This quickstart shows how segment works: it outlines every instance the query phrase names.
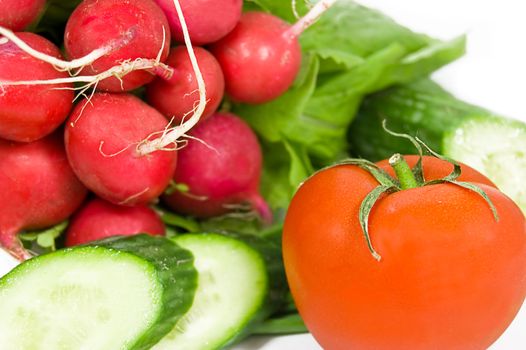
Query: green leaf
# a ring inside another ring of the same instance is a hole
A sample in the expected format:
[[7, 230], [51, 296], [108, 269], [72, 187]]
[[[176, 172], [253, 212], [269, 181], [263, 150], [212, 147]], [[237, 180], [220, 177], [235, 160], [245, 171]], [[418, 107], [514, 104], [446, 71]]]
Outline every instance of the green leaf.
[[306, 70], [305, 76], [300, 76], [301, 81], [280, 97], [268, 103], [257, 105], [246, 105], [242, 104], [233, 106], [233, 112], [245, 119], [256, 132], [266, 140], [272, 142], [282, 141], [286, 138], [293, 139], [288, 137], [301, 122], [301, 118], [307, 102], [314, 91], [319, 65], [318, 59], [311, 56], [305, 56], [303, 64]]
[[30, 242], [29, 247], [32, 250], [40, 252], [52, 251], [56, 250], [56, 239], [65, 231], [68, 226], [69, 222], [68, 221], [64, 221], [56, 225], [47, 229], [40, 231], [26, 232], [19, 234], [19, 238], [23, 241]]
[[427, 76], [437, 69], [457, 59], [465, 54], [466, 46], [466, 36], [461, 36], [452, 40], [444, 42], [440, 41], [433, 41], [427, 46], [419, 50], [408, 55], [397, 64], [390, 67], [384, 72], [373, 88], [371, 92], [377, 91], [389, 86], [396, 84], [411, 82], [419, 78]]
[[[294, 14], [292, 6], [293, 6], [293, 1], [289, 0], [249, 0], [245, 2], [257, 4], [260, 8], [277, 16], [291, 23], [295, 22], [297, 20]], [[308, 1], [302, 0], [296, 0], [296, 9], [297, 13], [301, 16], [308, 12]]]
[[[315, 52], [329, 48], [336, 49], [359, 57], [366, 58], [387, 47], [396, 43], [402, 47], [408, 52], [415, 52], [427, 46], [433, 40], [427, 36], [415, 33], [377, 11], [367, 8], [349, 0], [340, 0], [324, 14], [321, 18], [301, 35], [300, 41], [304, 50]], [[288, 3], [291, 1], [275, 0], [281, 2]]]
[[257, 325], [251, 333], [258, 335], [279, 335], [292, 334], [307, 333], [308, 331], [301, 317], [297, 312], [292, 314], [284, 315], [271, 318]]
[[305, 147], [292, 142], [285, 141], [273, 144], [263, 143], [265, 157], [261, 185], [261, 192], [267, 201], [271, 208], [275, 211], [279, 209], [286, 209], [298, 186], [309, 176], [313, 173], [313, 168], [309, 158]]
[[199, 224], [194, 220], [188, 217], [175, 214], [175, 213], [165, 211], [161, 211], [160, 215], [162, 220], [166, 225], [170, 226], [177, 231], [176, 228], [182, 228], [186, 232], [199, 232], [201, 229]]
[[346, 131], [353, 119], [363, 97], [380, 78], [387, 65], [394, 64], [404, 57], [406, 52], [403, 47], [395, 43], [381, 50], [365, 60], [364, 63], [328, 79], [318, 86], [309, 100], [299, 123], [292, 134], [287, 134], [291, 139], [300, 140], [309, 145], [309, 152], [318, 158], [324, 159], [326, 163], [334, 161], [338, 154], [347, 149], [346, 136]]

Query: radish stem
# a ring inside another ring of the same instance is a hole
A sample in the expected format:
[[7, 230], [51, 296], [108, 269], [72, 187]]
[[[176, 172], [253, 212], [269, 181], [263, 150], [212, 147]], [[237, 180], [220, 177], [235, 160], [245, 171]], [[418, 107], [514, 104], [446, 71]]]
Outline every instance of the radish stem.
[[327, 10], [333, 5], [335, 4], [337, 0], [322, 0], [317, 2], [315, 6], [303, 17], [298, 21], [289, 29], [285, 33], [285, 35], [290, 37], [295, 38], [299, 37], [303, 31], [304, 31], [310, 26]]

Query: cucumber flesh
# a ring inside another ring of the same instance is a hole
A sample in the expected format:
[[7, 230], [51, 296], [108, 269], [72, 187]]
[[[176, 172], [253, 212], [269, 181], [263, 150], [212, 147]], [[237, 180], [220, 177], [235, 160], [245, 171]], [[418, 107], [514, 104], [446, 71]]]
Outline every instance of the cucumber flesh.
[[526, 186], [524, 182], [526, 178], [526, 126], [520, 122], [516, 122], [505, 119], [486, 118], [472, 118], [464, 122], [452, 132], [446, 135], [444, 139], [444, 154], [467, 164], [484, 174], [494, 182], [501, 191], [505, 193], [517, 203], [526, 214]]
[[[7, 350], [73, 349], [82, 350], [148, 349], [170, 330], [177, 321], [190, 308], [196, 281], [196, 272], [193, 268], [191, 254], [165, 239], [161, 240], [141, 236], [116, 242], [128, 248], [114, 249], [110, 241], [99, 245], [72, 248], [36, 257], [18, 266], [0, 280], [0, 349]], [[144, 254], [126, 252], [137, 246], [139, 252], [147, 243], [152, 245], [152, 251]], [[185, 291], [176, 291], [173, 281], [186, 286]], [[171, 279], [165, 278], [163, 269], [171, 273]]]
[[187, 350], [219, 349], [223, 347], [237, 337], [258, 313], [263, 306], [268, 293], [268, 283], [267, 272], [263, 258], [258, 252], [242, 241], [219, 234], [184, 234], [174, 239], [177, 244], [192, 252], [195, 258], [195, 266], [198, 272], [198, 286], [193, 305], [187, 314], [179, 321], [171, 332], [152, 349], [158, 350]]

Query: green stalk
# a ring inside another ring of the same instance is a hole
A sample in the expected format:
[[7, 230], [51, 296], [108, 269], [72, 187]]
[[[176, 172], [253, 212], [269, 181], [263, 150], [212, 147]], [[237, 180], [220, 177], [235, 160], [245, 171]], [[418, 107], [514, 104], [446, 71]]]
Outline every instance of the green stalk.
[[394, 170], [400, 183], [401, 190], [404, 190], [418, 187], [418, 183], [411, 169], [401, 154], [395, 153], [389, 160], [389, 164]]

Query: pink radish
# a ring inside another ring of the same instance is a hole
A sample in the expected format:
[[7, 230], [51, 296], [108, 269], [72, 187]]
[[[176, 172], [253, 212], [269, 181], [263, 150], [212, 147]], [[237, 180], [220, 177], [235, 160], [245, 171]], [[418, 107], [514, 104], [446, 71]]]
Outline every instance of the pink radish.
[[[30, 142], [41, 138], [49, 134], [59, 126], [67, 117], [71, 108], [74, 95], [72, 90], [67, 90], [73, 88], [73, 84], [45, 85], [33, 85], [5, 86], [0, 82], [0, 138], [24, 142]], [[67, 73], [55, 70], [53, 66], [28, 55], [12, 42], [5, 42], [0, 45], [0, 81], [15, 81], [34, 79], [53, 79], [67, 77]], [[60, 52], [58, 48], [46, 39], [36, 34], [25, 33], [17, 33], [18, 37], [33, 48], [55, 57], [60, 57]]]
[[[169, 26], [163, 11], [151, 0], [84, 0], [72, 13], [66, 25], [64, 42], [67, 55], [71, 58], [77, 58], [87, 55], [94, 50], [108, 46], [114, 46], [113, 50], [85, 67], [82, 73], [94, 75], [101, 73], [121, 63], [138, 59], [145, 60], [149, 59], [154, 60], [160, 54], [160, 61], [164, 61], [167, 57], [170, 44]], [[115, 77], [106, 79], [99, 82], [97, 87], [102, 90], [113, 91], [128, 91], [144, 85], [153, 79], [153, 73], [142, 70], [131, 72], [119, 79]]]
[[43, 11], [46, 1], [44, 0], [0, 0], [0, 26], [6, 27], [12, 30], [17, 31], [23, 30], [27, 27], [39, 17]]
[[234, 30], [213, 45], [211, 50], [218, 60], [225, 76], [227, 94], [235, 101], [252, 104], [258, 104], [268, 102], [282, 95], [292, 84], [300, 68], [301, 62], [301, 50], [298, 40], [299, 35], [337, 0], [321, 0], [313, 7], [309, 13], [292, 26], [275, 16], [261, 12], [250, 12], [244, 13]]
[[[191, 40], [196, 45], [204, 45], [218, 40], [230, 32], [235, 26], [240, 19], [243, 2], [242, 0], [179, 0], [188, 28]], [[173, 0], [154, 0], [164, 11], [168, 19], [174, 40], [179, 42], [183, 42], [183, 34], [181, 24], [175, 9]]]
[[197, 140], [190, 140], [187, 146], [180, 150], [177, 168], [173, 179], [175, 183], [188, 187], [188, 192], [181, 192], [177, 190], [170, 195], [164, 197], [166, 204], [174, 210], [181, 213], [193, 215], [197, 217], [210, 217], [227, 213], [234, 207], [246, 204], [258, 212], [262, 219], [268, 222], [272, 219], [272, 215], [267, 205], [258, 192], [262, 163], [261, 149], [256, 136], [247, 124], [234, 114], [218, 113], [196, 126], [189, 134]]
[[119, 235], [132, 235], [141, 233], [145, 233], [153, 235], [165, 235], [165, 229], [164, 225], [158, 214], [153, 210], [147, 206], [139, 206], [131, 207], [119, 206], [108, 202], [101, 199], [95, 198], [83, 206], [73, 217], [70, 222], [66, 235], [65, 246], [72, 246], [82, 244], [112, 236]]
[[[179, 124], [185, 115], [191, 114], [195, 107], [199, 101], [199, 93], [194, 71], [187, 52], [184, 46], [178, 46], [172, 50], [166, 62], [169, 66], [174, 68], [175, 72], [171, 80], [157, 78], [147, 86], [146, 93], [148, 102], [167, 117], [174, 118], [173, 122]], [[206, 94], [207, 104], [205, 110], [201, 116], [201, 120], [205, 119], [216, 111], [222, 99], [224, 91], [224, 77], [220, 66], [214, 56], [204, 49], [199, 47], [194, 47], [194, 51], [203, 76], [206, 87]]]
[[125, 94], [97, 93], [89, 101], [85, 100], [80, 102], [73, 111], [66, 125], [65, 136], [67, 154], [72, 167], [79, 178], [85, 185], [99, 196], [115, 204], [128, 205], [144, 204], [150, 202], [160, 195], [169, 183], [175, 169], [177, 154], [173, 149], [156, 151], [144, 157], [137, 153], [138, 144], [151, 134], [165, 129], [168, 122], [160, 113], [133, 95]]
[[286, 22], [270, 14], [259, 12], [249, 12], [243, 14], [240, 21], [234, 30], [221, 40], [212, 46], [211, 50], [220, 63], [225, 75], [227, 92], [234, 101], [256, 104], [267, 102], [283, 94], [290, 86], [294, 80], [299, 70], [301, 62], [301, 50], [297, 37], [290, 35], [287, 31], [290, 27]]
[[85, 197], [87, 190], [75, 176], [67, 160], [61, 135], [57, 133], [31, 143], [17, 143], [0, 139], [0, 245], [21, 260], [30, 256], [22, 246], [16, 235], [21, 231], [27, 229], [38, 229], [56, 225], [70, 216], [80, 205]]

